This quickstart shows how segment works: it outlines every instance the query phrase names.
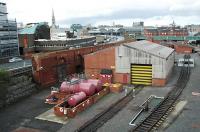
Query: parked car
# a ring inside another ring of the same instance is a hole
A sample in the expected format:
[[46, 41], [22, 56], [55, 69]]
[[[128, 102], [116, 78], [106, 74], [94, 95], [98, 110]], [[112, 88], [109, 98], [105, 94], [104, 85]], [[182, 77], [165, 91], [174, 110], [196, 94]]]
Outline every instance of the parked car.
[[9, 59], [9, 62], [15, 62], [22, 61], [22, 58], [16, 57], [11, 58], [13, 59]]

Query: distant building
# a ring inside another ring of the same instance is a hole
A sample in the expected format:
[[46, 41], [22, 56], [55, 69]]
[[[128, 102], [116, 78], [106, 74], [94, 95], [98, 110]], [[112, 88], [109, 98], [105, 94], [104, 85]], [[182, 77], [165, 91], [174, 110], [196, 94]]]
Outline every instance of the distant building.
[[139, 36], [143, 36], [144, 34], [144, 22], [133, 22], [132, 26], [128, 27], [124, 27], [125, 32], [129, 35], [127, 36], [132, 36], [130, 37], [135, 38]]
[[132, 27], [138, 27], [139, 26], [144, 27], [144, 22], [133, 22]]
[[60, 28], [57, 24], [56, 26], [56, 21], [54, 11], [52, 8], [52, 24], [50, 28], [50, 39], [53, 40], [66, 40], [68, 36], [67, 33], [69, 31], [71, 30], [67, 28]]
[[176, 26], [174, 22], [169, 26], [161, 27], [155, 27], [151, 28], [153, 27], [145, 28], [144, 30], [144, 34], [147, 40], [154, 42], [159, 43], [163, 41], [174, 41], [176, 42], [180, 40], [182, 41], [183, 38], [181, 38], [189, 35], [189, 34], [187, 29], [185, 28], [179, 27], [181, 26]]
[[72, 24], [70, 27], [71, 29], [75, 31], [80, 30], [84, 27], [80, 24]]
[[19, 50], [17, 34], [17, 25], [16, 20], [8, 20], [7, 15], [8, 14], [7, 11], [6, 3], [1, 3], [0, 1], [0, 59], [7, 59], [14, 56], [18, 56], [19, 54]]
[[109, 35], [122, 36], [123, 35], [125, 31], [124, 28], [112, 27], [97, 27], [99, 28], [95, 28], [87, 32], [91, 35]]
[[40, 39], [50, 39], [50, 28], [46, 22], [42, 22], [40, 23], [30, 23], [26, 25], [23, 29], [19, 30], [18, 34], [19, 40], [19, 44], [20, 54], [23, 55], [28, 53], [29, 52], [35, 51], [34, 50], [34, 41]]
[[200, 32], [200, 25], [196, 25], [192, 24], [193, 25], [186, 25], [185, 28], [187, 28], [188, 31], [191, 36], [192, 36]]

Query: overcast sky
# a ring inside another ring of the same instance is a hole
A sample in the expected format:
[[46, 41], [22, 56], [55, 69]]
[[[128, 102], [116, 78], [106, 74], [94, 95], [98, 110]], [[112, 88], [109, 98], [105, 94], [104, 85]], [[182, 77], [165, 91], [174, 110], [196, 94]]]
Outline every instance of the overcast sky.
[[74, 23], [79, 23], [83, 25], [90, 24], [94, 25], [105, 24], [111, 25], [114, 21], [116, 25], [117, 24], [122, 24], [128, 26], [132, 25], [132, 21], [144, 21], [145, 25], [166, 25], [170, 24], [174, 20], [176, 24], [180, 25], [191, 24], [200, 24], [200, 0], [0, 0], [7, 3], [7, 7], [9, 15], [9, 18], [16, 18], [18, 22], [28, 23], [31, 22], [38, 22], [45, 21], [50, 23], [51, 25], [52, 7], [54, 10], [56, 20], [56, 24], [63, 26], [68, 26]]

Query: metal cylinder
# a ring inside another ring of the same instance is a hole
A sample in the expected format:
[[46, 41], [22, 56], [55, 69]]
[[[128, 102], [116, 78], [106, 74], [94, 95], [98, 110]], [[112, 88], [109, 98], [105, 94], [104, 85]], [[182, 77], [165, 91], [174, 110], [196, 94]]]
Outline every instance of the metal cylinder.
[[79, 84], [72, 84], [65, 82], [64, 81], [61, 85], [60, 90], [60, 92], [70, 93], [74, 93], [79, 92]]
[[95, 87], [96, 92], [98, 92], [102, 90], [102, 84], [101, 80], [95, 79], [88, 79], [88, 82], [93, 84]]
[[68, 100], [68, 104], [71, 106], [75, 106], [86, 98], [86, 94], [83, 92], [80, 92], [76, 93], [69, 98]]
[[79, 86], [79, 91], [85, 92], [87, 96], [90, 96], [94, 94], [95, 92], [95, 87], [92, 83], [86, 82], [88, 83], [80, 83]]

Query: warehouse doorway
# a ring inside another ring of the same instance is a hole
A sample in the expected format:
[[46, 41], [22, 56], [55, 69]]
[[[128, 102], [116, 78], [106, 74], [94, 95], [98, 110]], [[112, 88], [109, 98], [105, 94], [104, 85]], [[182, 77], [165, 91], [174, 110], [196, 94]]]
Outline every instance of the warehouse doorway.
[[131, 84], [135, 84], [148, 85], [152, 85], [152, 65], [150, 64], [131, 64], [130, 68], [131, 72], [130, 70], [131, 76]]
[[66, 64], [62, 64], [57, 66], [57, 70], [58, 80], [59, 82], [64, 80], [66, 77]]

